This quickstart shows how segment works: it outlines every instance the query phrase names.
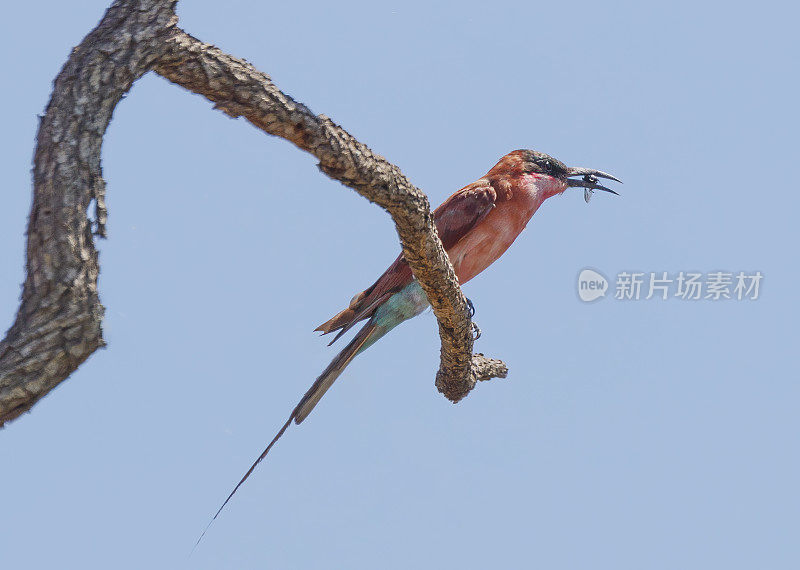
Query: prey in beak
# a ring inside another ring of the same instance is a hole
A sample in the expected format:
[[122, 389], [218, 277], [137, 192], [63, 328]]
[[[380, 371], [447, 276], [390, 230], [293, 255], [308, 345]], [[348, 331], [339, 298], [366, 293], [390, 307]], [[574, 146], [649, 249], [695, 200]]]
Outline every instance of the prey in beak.
[[594, 190], [602, 190], [617, 195], [617, 192], [598, 183], [598, 178], [609, 179], [621, 183], [622, 181], [611, 175], [601, 171], [579, 167], [567, 168], [567, 177], [578, 176], [583, 176], [579, 179], [568, 178], [567, 183], [569, 187], [584, 187], [584, 198], [587, 204], [590, 200]]

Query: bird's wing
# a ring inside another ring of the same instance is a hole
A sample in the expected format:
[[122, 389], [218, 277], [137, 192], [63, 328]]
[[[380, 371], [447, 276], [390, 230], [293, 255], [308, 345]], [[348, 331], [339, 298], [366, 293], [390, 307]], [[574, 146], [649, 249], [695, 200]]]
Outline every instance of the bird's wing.
[[412, 281], [413, 277], [411, 270], [401, 253], [392, 264], [374, 284], [365, 290], [353, 297], [348, 307], [315, 329], [325, 334], [340, 331], [329, 344], [333, 343], [351, 328], [360, 321], [371, 316], [375, 309], [393, 294], [400, 290]]
[[[490, 212], [496, 200], [496, 193], [487, 179], [481, 179], [456, 192], [434, 211], [433, 215], [439, 236], [446, 251], [452, 247]], [[412, 281], [413, 275], [409, 266], [401, 254], [375, 283], [352, 299], [349, 306], [316, 329], [324, 334], [339, 331], [331, 344], [358, 322], [372, 315], [376, 308]]]
[[439, 236], [445, 250], [449, 250], [473, 228], [484, 219], [494, 206], [497, 198], [496, 192], [487, 179], [481, 179], [463, 188], [452, 195], [435, 210], [433, 214]]

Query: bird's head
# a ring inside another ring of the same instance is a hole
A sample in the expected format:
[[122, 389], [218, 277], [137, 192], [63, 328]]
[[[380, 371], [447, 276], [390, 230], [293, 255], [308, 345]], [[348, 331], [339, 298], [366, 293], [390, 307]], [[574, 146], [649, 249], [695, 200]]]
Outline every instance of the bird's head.
[[544, 153], [532, 150], [516, 150], [503, 157], [488, 174], [502, 174], [514, 176], [522, 176], [528, 178], [545, 193], [545, 198], [564, 192], [569, 187], [584, 187], [584, 195], [587, 202], [595, 189], [617, 194], [617, 192], [598, 183], [597, 179], [602, 178], [620, 182], [617, 178], [602, 171], [580, 167], [569, 167], [560, 161]]

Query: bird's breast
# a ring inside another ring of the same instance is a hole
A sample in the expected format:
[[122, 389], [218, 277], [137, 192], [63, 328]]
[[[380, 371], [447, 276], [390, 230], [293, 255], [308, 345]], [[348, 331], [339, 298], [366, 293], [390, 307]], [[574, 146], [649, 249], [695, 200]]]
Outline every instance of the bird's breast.
[[482, 221], [448, 251], [452, 263], [461, 284], [465, 283], [484, 270], [495, 261], [508, 249], [525, 227], [541, 203], [543, 198], [538, 191], [527, 191], [526, 187], [514, 191], [511, 199], [499, 202]]

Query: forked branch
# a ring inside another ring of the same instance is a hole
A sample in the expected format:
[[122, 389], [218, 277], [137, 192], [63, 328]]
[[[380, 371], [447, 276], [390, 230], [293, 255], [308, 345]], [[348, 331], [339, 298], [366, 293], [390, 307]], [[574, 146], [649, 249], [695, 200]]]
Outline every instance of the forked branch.
[[[473, 339], [468, 308], [451, 265], [436, 232], [427, 197], [394, 166], [323, 115], [317, 115], [279, 90], [266, 75], [248, 64], [194, 38], [178, 28], [174, 0], [116, 0], [95, 29], [75, 48], [55, 81], [52, 96], [39, 128], [34, 164], [34, 194], [28, 229], [27, 273], [17, 318], [0, 345], [0, 425], [19, 416], [66, 378], [103, 343], [101, 326], [104, 309], [98, 298], [99, 262], [93, 236], [105, 237], [105, 189], [100, 160], [102, 140], [116, 104], [138, 78], [150, 70], [191, 91], [203, 95], [231, 117], [243, 117], [263, 131], [286, 139], [318, 158], [320, 170], [387, 210], [394, 220], [407, 261], [426, 292], [438, 321], [441, 340], [441, 362], [435, 386], [454, 403], [468, 394], [477, 381], [507, 375], [503, 362], [472, 354]], [[86, 213], [93, 203], [94, 221]]]

